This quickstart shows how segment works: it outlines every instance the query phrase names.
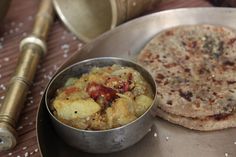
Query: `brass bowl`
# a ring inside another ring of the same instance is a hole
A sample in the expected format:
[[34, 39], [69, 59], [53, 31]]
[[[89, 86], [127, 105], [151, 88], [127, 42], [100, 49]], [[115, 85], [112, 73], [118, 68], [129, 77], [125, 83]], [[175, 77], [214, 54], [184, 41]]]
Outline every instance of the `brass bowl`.
[[56, 10], [58, 14], [61, 19], [69, 29], [71, 31], [76, 35], [82, 40], [86, 42], [90, 41], [99, 35], [130, 19], [135, 17], [146, 10], [154, 1], [152, 0], [65, 0], [53, 0], [54, 5]]
[[65, 124], [60, 121], [55, 117], [50, 109], [50, 103], [58, 89], [64, 86], [64, 84], [68, 78], [73, 77], [80, 77], [82, 74], [87, 73], [94, 67], [99, 67], [110, 66], [114, 64], [123, 65], [121, 66], [131, 67], [139, 72], [150, 85], [154, 94], [156, 93], [156, 84], [151, 74], [147, 71], [141, 66], [133, 62], [123, 59], [112, 57], [100, 57], [98, 58], [90, 59], [79, 62], [65, 69], [61, 72], [56, 75], [49, 84], [46, 90], [45, 99], [46, 106], [55, 130], [60, 137], [69, 145], [86, 152], [95, 153], [109, 153], [119, 151], [124, 149], [136, 143], [140, 140], [146, 135], [153, 124], [154, 120], [154, 112], [156, 105], [155, 101], [156, 97], [154, 97], [152, 105], [145, 112], [145, 113], [133, 121], [123, 126], [112, 129], [95, 131], [78, 129]]

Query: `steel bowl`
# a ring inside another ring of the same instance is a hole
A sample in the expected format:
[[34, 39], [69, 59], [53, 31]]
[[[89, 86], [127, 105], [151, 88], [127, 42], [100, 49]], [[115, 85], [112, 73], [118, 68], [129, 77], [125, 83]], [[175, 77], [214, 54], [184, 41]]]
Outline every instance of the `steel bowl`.
[[139, 117], [135, 120], [123, 126], [112, 129], [95, 131], [78, 129], [65, 124], [60, 121], [55, 117], [50, 109], [50, 102], [55, 95], [57, 89], [61, 88], [69, 77], [79, 77], [83, 74], [88, 72], [94, 67], [99, 67], [110, 66], [114, 64], [123, 65], [121, 66], [131, 67], [139, 72], [144, 78], [151, 86], [153, 93], [156, 93], [156, 86], [155, 82], [150, 73], [141, 66], [133, 62], [123, 59], [112, 57], [100, 57], [102, 58], [97, 58], [85, 60], [72, 65], [68, 67], [56, 75], [51, 81], [48, 86], [46, 90], [45, 99], [46, 106], [56, 132], [67, 144], [84, 151], [92, 153], [109, 153], [119, 151], [124, 149], [136, 143], [144, 137], [151, 127], [153, 123], [154, 118], [155, 102], [156, 96], [155, 96], [152, 104], [144, 114]]

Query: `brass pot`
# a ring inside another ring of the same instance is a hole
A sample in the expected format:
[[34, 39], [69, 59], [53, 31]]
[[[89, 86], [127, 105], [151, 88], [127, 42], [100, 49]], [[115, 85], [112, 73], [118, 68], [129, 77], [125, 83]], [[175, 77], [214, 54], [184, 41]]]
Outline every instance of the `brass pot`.
[[86, 42], [90, 41], [99, 35], [109, 30], [126, 21], [139, 15], [143, 12], [148, 9], [149, 6], [157, 0], [66, 0], [68, 1], [62, 0], [53, 0], [55, 8], [58, 14], [61, 19], [69, 29], [71, 31], [76, 35], [82, 40]]

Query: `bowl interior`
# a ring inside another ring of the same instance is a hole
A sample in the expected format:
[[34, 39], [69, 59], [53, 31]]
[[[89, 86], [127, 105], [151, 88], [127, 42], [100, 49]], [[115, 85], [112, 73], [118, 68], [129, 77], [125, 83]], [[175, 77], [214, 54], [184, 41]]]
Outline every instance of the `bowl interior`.
[[66, 0], [68, 1], [62, 0], [54, 0], [55, 9], [56, 9], [58, 14], [67, 27], [81, 39], [87, 42], [91, 40], [110, 29], [112, 22], [112, 9], [111, 4], [109, 0], [99, 0], [99, 2], [96, 0]]

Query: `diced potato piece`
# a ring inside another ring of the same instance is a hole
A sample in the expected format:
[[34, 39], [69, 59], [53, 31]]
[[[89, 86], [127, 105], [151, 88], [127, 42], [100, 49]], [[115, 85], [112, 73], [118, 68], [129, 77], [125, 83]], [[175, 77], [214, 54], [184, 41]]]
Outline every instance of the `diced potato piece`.
[[[72, 92], [68, 94], [68, 93], [65, 92], [65, 90], [60, 90], [62, 91], [58, 92], [58, 94], [56, 98], [57, 101], [62, 101], [66, 99], [70, 99], [68, 100], [67, 101], [71, 100], [70, 101], [80, 100], [81, 99], [85, 100], [89, 98], [90, 98], [87, 92], [79, 89], [78, 87], [78, 90], [76, 92]], [[75, 87], [77, 86], [72, 86]]]
[[129, 100], [127, 101], [133, 101], [130, 97], [124, 94], [117, 93], [116, 96], [117, 94], [120, 98], [124, 98]]
[[135, 100], [136, 104], [135, 109], [136, 114], [139, 116], [141, 116], [149, 107], [152, 103], [153, 101], [154, 100], [149, 97], [145, 95], [139, 95], [141, 96], [137, 96]]
[[111, 75], [120, 76], [126, 73], [132, 73], [133, 71], [129, 68], [122, 68], [124, 69], [115, 70], [115, 71], [111, 73]]
[[73, 101], [74, 100], [81, 100], [81, 99], [85, 100], [89, 98], [90, 98], [88, 94], [84, 91], [79, 91], [81, 92], [76, 92], [69, 95], [70, 96], [66, 95], [65, 94], [65, 98], [70, 98], [68, 99]]
[[69, 100], [54, 100], [53, 105], [57, 112], [57, 114], [58, 116], [64, 118], [62, 119], [70, 120], [76, 118], [85, 118], [90, 116], [99, 111], [102, 108], [92, 99], [88, 99], [84, 100], [77, 100], [73, 101]]
[[75, 82], [79, 79], [77, 78], [72, 77], [68, 79], [65, 84], [65, 87], [70, 86], [74, 84], [75, 84]]
[[78, 79], [80, 80], [76, 81], [74, 85], [72, 85], [80, 89], [84, 89], [85, 88], [87, 84], [83, 79]]
[[104, 81], [104, 76], [100, 74], [90, 74], [88, 78], [88, 82], [91, 82], [102, 83], [100, 84], [104, 83], [105, 79]]
[[116, 127], [113, 123], [115, 122], [116, 116], [114, 113], [114, 109], [112, 107], [108, 107], [106, 110], [107, 123], [109, 128]]
[[126, 75], [127, 78], [128, 76], [127, 74], [131, 73], [132, 75], [132, 81], [136, 82], [134, 83], [142, 82], [144, 81], [143, 77], [136, 71], [134, 69], [126, 67], [127, 68], [125, 68], [118, 70], [115, 71], [111, 73], [111, 75], [118, 76], [122, 76], [123, 79]]
[[134, 92], [132, 93], [136, 96], [143, 94], [145, 94], [146, 90], [145, 86], [141, 85], [137, 83], [136, 85], [135, 83], [135, 86], [132, 92]]
[[120, 126], [127, 124], [135, 119], [136, 119], [133, 103], [133, 102], [128, 99], [124, 98], [120, 98], [116, 100], [116, 102], [111, 106], [113, 107], [108, 108], [106, 112], [108, 121], [108, 125], [111, 127], [115, 127]]

